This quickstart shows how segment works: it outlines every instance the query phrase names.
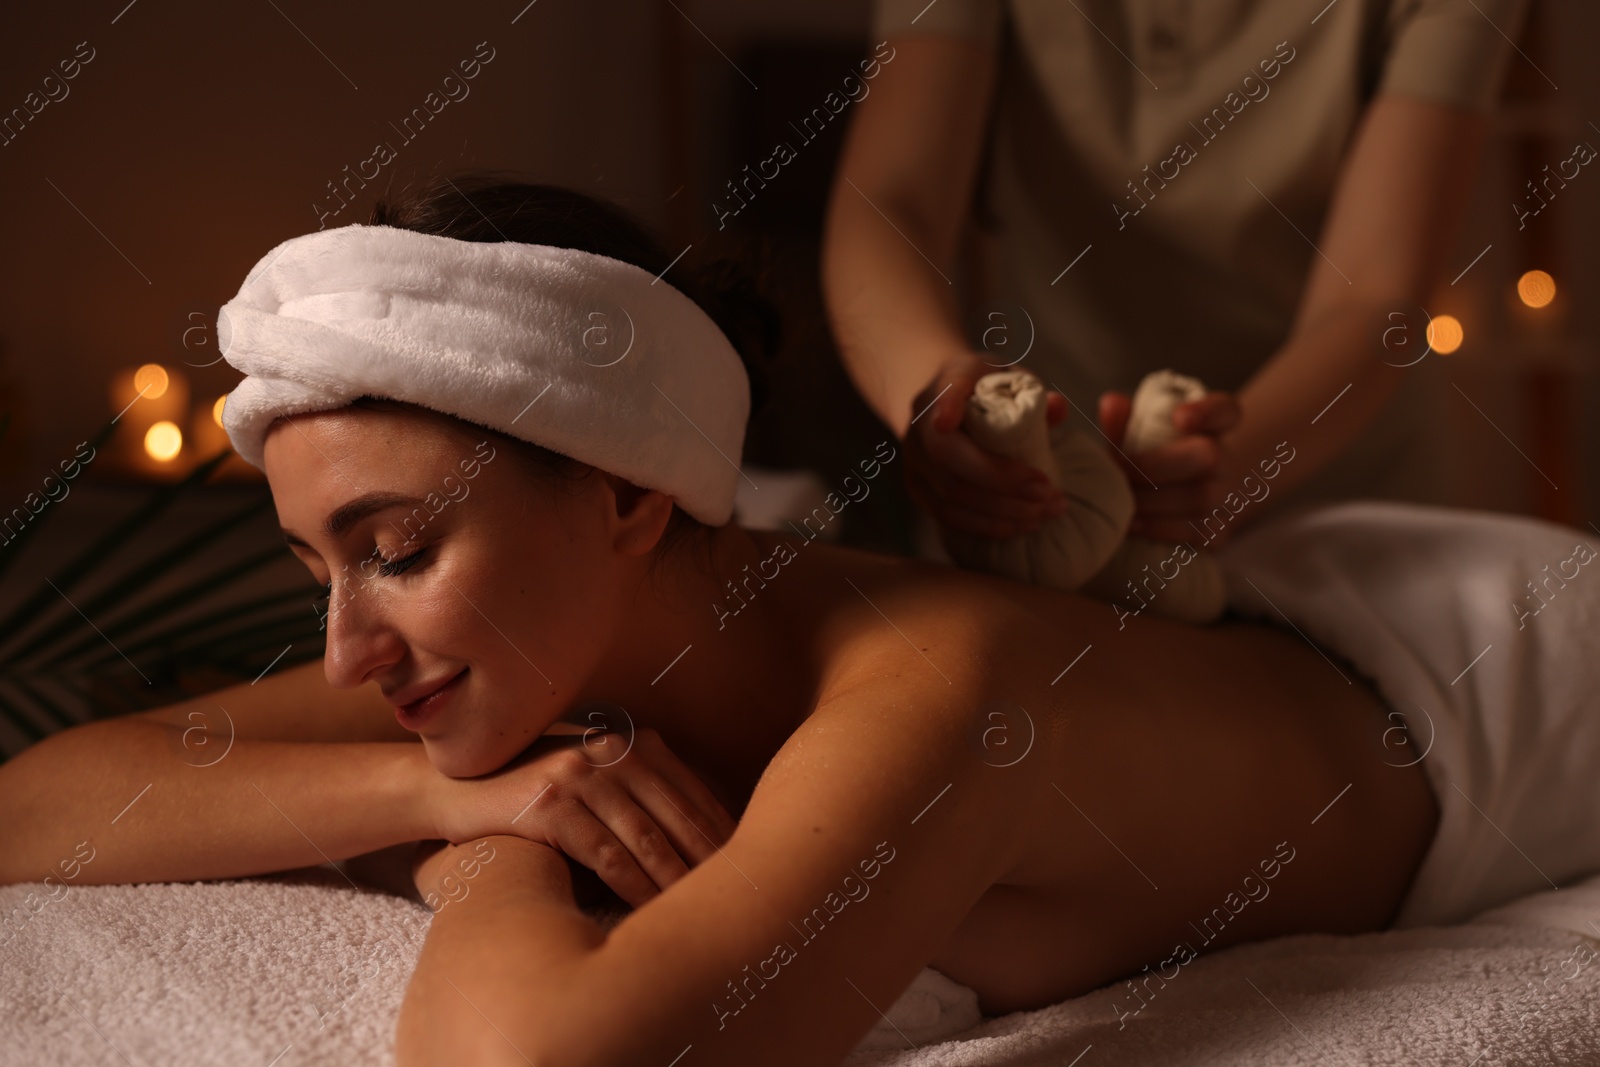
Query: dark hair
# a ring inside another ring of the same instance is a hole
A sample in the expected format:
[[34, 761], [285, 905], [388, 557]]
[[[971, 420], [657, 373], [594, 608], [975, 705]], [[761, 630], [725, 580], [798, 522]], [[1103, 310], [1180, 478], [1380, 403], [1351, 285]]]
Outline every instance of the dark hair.
[[[780, 321], [775, 307], [761, 293], [755, 276], [738, 261], [725, 259], [704, 263], [677, 260], [642, 223], [616, 206], [567, 188], [512, 180], [486, 171], [453, 176], [437, 175], [419, 188], [376, 203], [367, 222], [468, 241], [493, 242], [507, 241], [572, 248], [629, 263], [663, 278], [696, 303], [726, 335], [743, 362], [750, 381], [752, 415], [765, 403], [768, 392], [767, 365], [780, 343]], [[571, 487], [593, 475], [594, 468], [569, 456], [499, 433], [532, 472]], [[703, 532], [710, 529], [675, 504], [660, 546], [664, 552], [689, 537], [704, 542]], [[375, 406], [364, 397], [355, 406]]]

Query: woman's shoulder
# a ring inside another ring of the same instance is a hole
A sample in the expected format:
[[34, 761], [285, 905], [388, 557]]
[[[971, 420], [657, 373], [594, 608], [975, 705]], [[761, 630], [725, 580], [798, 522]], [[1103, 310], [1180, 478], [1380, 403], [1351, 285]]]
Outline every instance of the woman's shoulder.
[[788, 588], [775, 605], [787, 613], [790, 635], [820, 665], [815, 702], [769, 765], [762, 782], [769, 804], [775, 796], [792, 802], [815, 784], [809, 771], [826, 765], [829, 788], [851, 795], [859, 813], [916, 803], [908, 819], [946, 784], [973, 795], [986, 794], [985, 803], [1010, 811], [1027, 775], [988, 775], [983, 765], [998, 766], [989, 755], [993, 707], [1031, 705], [1041, 697], [1037, 680], [1038, 652], [1039, 620], [999, 588], [1000, 580], [935, 563], [818, 542], [802, 550]]
[[810, 730], [856, 729], [865, 717], [884, 717], [915, 736], [917, 745], [941, 746], [992, 765], [1004, 764], [994, 747], [1008, 743], [1041, 753], [1053, 747], [1061, 694], [1050, 685], [1064, 651], [1082, 649], [1079, 614], [1093, 610], [1089, 602], [1077, 597], [935, 563], [819, 543], [808, 549], [804, 573], [797, 570], [785, 602], [795, 649], [815, 662], [816, 701], [796, 724], [796, 740]]
[[1079, 616], [1093, 609], [1081, 598], [943, 564], [820, 542], [797, 553], [794, 583], [787, 596], [796, 644], [810, 646], [822, 666], [823, 694], [835, 693], [865, 677], [926, 673], [933, 680], [951, 686], [964, 682], [968, 686], [1006, 675], [1020, 662], [1036, 657], [1042, 644], [1056, 644], [1078, 628]]
[[[1066, 734], [1046, 674], [1045, 631], [1038, 618], [998, 587], [1004, 583], [943, 565], [818, 544], [806, 578], [795, 577], [809, 605], [793, 612], [795, 628], [814, 627], [823, 673], [814, 703], [769, 762], [745, 813], [817, 812], [805, 830], [827, 834], [847, 825], [876, 825], [898, 848], [914, 839], [941, 839], [943, 862], [967, 865], [985, 876], [951, 891], [969, 908], [981, 892], [1024, 865], [1037, 836], [1035, 816]], [[967, 834], [974, 824], [990, 827], [984, 835]], [[903, 826], [903, 838], [886, 827]]]

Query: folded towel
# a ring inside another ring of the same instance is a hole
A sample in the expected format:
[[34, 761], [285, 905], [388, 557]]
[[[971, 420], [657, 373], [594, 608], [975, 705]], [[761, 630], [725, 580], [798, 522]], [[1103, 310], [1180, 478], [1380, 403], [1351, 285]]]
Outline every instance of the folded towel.
[[351, 225], [299, 236], [282, 243], [264, 256], [218, 316], [219, 349], [229, 364], [248, 375], [226, 398], [222, 422], [240, 456], [259, 469], [267, 429], [279, 416], [338, 408], [364, 394], [414, 403], [527, 440], [676, 498], [686, 512], [713, 526], [727, 522], [732, 510], [751, 395], [742, 360], [717, 325], [686, 295], [637, 266], [575, 249], [517, 243], [464, 241], [387, 226]]

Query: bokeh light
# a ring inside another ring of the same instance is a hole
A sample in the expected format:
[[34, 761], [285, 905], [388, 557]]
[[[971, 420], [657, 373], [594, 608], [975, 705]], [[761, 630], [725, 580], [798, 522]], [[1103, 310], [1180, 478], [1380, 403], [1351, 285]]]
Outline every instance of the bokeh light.
[[212, 409], [212, 417], [217, 426], [222, 427], [223, 425], [222, 417], [227, 394], [223, 394], [216, 399]]
[[1440, 315], [1432, 318], [1427, 328], [1427, 338], [1430, 348], [1435, 352], [1442, 355], [1447, 355], [1459, 350], [1464, 340], [1464, 330], [1459, 320], [1449, 315]]
[[153, 458], [160, 461], [169, 461], [178, 454], [182, 445], [182, 433], [176, 424], [166, 419], [152, 425], [145, 435], [144, 446], [147, 453]]
[[1542, 270], [1532, 270], [1523, 274], [1517, 282], [1517, 292], [1523, 303], [1531, 308], [1543, 308], [1552, 302], [1556, 294], [1556, 285], [1552, 275]]
[[139, 391], [144, 399], [152, 399], [160, 397], [166, 392], [169, 385], [169, 378], [166, 370], [160, 364], [150, 363], [139, 367], [135, 373], [134, 380], [135, 389]]

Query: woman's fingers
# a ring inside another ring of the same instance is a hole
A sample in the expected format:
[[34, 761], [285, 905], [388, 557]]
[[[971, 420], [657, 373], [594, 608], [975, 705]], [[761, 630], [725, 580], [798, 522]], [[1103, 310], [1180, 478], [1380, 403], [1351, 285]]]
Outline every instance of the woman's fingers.
[[[558, 845], [565, 854], [592, 870], [621, 897], [636, 906], [665, 889], [716, 852], [717, 825], [693, 801], [660, 776], [636, 772], [623, 784], [600, 776], [593, 780], [580, 802], [577, 798], [556, 816]], [[706, 798], [716, 807], [715, 798]]]
[[656, 821], [665, 828], [677, 826], [683, 839], [679, 852], [700, 862], [735, 833], [737, 822], [700, 776], [671, 751], [654, 731], [642, 731], [636, 737], [639, 753], [654, 774], [639, 774], [629, 787], [645, 811], [666, 816], [660, 805], [664, 802], [680, 818], [674, 823]]
[[693, 868], [717, 854], [720, 832], [711, 819], [691, 800], [665, 779], [640, 776], [629, 782], [631, 798], [644, 815], [653, 821], [673, 849]]
[[557, 817], [556, 846], [567, 856], [591, 870], [628, 904], [638, 907], [687, 873], [688, 867], [663, 834], [622, 789], [613, 787], [583, 802], [574, 803]]

